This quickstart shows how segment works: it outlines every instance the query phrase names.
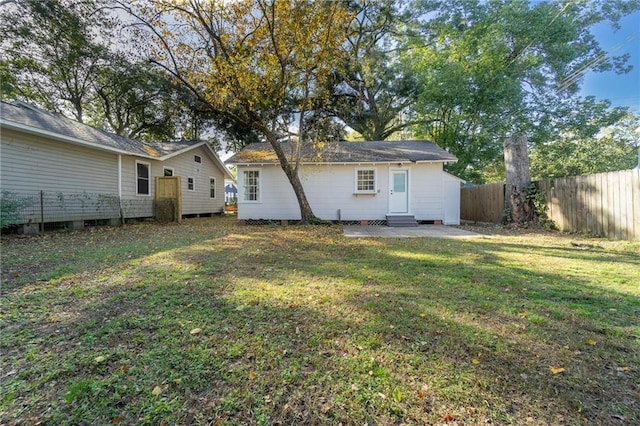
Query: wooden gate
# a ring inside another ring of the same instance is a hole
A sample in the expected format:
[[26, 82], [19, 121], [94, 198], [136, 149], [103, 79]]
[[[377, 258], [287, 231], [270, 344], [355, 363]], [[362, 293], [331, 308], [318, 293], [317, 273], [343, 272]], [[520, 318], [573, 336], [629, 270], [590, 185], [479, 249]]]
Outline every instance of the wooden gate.
[[182, 214], [181, 181], [181, 176], [166, 177], [156, 176], [155, 181], [155, 216], [157, 221], [164, 222], [181, 222]]

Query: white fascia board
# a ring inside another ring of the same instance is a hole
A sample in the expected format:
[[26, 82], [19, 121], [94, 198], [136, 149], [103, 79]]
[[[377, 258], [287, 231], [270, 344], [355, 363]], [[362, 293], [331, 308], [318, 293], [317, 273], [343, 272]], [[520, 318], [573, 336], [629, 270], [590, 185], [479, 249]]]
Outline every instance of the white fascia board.
[[207, 142], [204, 141], [196, 144], [157, 158], [160, 161], [164, 161], [171, 158], [202, 146], [205, 146], [208, 151], [211, 155], [215, 162], [223, 171], [227, 179], [233, 180], [233, 177], [214, 151], [211, 148]]
[[456, 160], [420, 160], [415, 162], [418, 164], [424, 163], [428, 164], [433, 163], [441, 163], [445, 164], [450, 163], [454, 163], [458, 161]]
[[52, 139], [69, 143], [88, 147], [117, 154], [131, 155], [149, 159], [156, 159], [158, 158], [138, 153], [134, 153], [116, 148], [106, 146], [85, 141], [85, 140], [72, 137], [49, 131], [26, 125], [5, 120], [0, 118], [0, 127], [3, 127], [15, 130], [19, 130], [33, 135], [42, 136]]

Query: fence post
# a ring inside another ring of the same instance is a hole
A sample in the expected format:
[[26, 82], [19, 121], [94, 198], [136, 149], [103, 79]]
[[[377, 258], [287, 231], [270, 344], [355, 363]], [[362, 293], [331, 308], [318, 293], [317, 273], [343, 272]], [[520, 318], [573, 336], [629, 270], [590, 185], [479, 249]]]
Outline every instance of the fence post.
[[44, 233], [44, 203], [43, 205], [44, 192], [42, 189], [40, 192], [40, 233]]
[[122, 205], [122, 201], [121, 197], [118, 197], [118, 207], [120, 218], [120, 225], [123, 226], [124, 226], [125, 222], [124, 210]]

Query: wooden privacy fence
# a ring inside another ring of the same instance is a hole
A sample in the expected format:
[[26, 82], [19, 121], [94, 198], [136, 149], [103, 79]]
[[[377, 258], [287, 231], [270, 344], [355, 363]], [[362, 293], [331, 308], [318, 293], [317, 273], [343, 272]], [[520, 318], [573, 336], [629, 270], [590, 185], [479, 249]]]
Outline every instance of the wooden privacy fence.
[[[636, 169], [585, 176], [569, 177], [541, 181], [536, 183], [539, 193], [543, 195], [548, 209], [547, 215], [562, 231], [590, 233], [594, 235], [618, 239], [640, 240], [640, 169]], [[504, 184], [492, 184], [462, 189], [461, 196], [461, 219], [466, 220], [498, 223], [502, 221], [504, 206]]]
[[505, 192], [503, 183], [490, 184], [472, 187], [465, 187], [461, 189], [461, 198], [460, 202], [461, 210], [461, 219], [479, 222], [483, 222], [498, 223], [502, 222], [504, 214], [504, 196]]

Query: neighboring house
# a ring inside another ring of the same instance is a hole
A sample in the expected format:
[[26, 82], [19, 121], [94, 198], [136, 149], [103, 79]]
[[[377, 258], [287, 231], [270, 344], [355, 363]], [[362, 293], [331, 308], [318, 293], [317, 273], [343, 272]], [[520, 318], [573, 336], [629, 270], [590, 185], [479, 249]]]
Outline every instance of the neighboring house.
[[[460, 223], [460, 186], [463, 181], [443, 171], [443, 164], [457, 161], [456, 157], [433, 144], [425, 141], [371, 141], [367, 142], [334, 142], [320, 148], [309, 146], [303, 146], [299, 176], [314, 214], [324, 220], [396, 225], [415, 226], [417, 222], [455, 224]], [[301, 216], [295, 193], [280, 166], [276, 156], [270, 145], [264, 142], [249, 145], [225, 162], [237, 166], [238, 200], [238, 220], [299, 220]], [[284, 142], [283, 147], [287, 155], [291, 155], [291, 146]]]
[[232, 176], [206, 142], [145, 143], [121, 137], [34, 107], [27, 104], [1, 102], [0, 107], [0, 187], [4, 194], [27, 198], [39, 193], [41, 197], [55, 196], [59, 203], [45, 202], [43, 207], [33, 208], [35, 217], [26, 218], [17, 223], [38, 222], [43, 218], [45, 222], [71, 221], [78, 227], [83, 220], [142, 217], [154, 216], [155, 180], [157, 176], [181, 176], [181, 215], [198, 215], [222, 212], [224, 205], [224, 181]]
[[225, 199], [227, 203], [236, 203], [237, 199], [237, 187], [232, 183], [227, 183], [225, 186]]

